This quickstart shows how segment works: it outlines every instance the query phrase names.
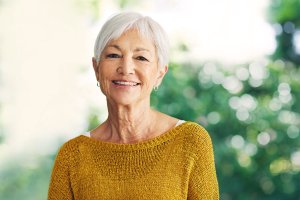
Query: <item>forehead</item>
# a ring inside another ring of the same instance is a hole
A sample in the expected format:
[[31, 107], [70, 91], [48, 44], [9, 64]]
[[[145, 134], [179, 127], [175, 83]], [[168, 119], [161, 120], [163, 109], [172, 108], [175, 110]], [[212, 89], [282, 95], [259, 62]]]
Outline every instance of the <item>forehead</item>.
[[150, 51], [154, 51], [155, 53], [155, 46], [153, 40], [148, 37], [144, 36], [138, 30], [134, 29], [130, 29], [121, 34], [120, 36], [110, 41], [107, 46], [112, 46], [116, 45], [120, 47], [121, 48], [128, 48], [133, 49], [131, 48], [138, 49], [144, 49]]

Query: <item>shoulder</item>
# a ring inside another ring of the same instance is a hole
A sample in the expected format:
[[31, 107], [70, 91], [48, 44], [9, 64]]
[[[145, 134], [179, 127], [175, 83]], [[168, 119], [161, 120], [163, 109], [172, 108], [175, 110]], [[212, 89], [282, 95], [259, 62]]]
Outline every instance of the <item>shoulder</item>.
[[194, 122], [190, 122], [188, 121], [180, 125], [179, 130], [183, 133], [179, 134], [184, 138], [184, 145], [186, 149], [186, 151], [190, 152], [198, 157], [200, 155], [205, 154], [205, 152], [211, 152], [213, 147], [212, 148], [212, 143], [210, 135], [204, 127]]
[[58, 156], [68, 157], [73, 154], [75, 154], [79, 151], [79, 147], [82, 142], [83, 144], [83, 137], [85, 137], [81, 135], [79, 136], [78, 136], [69, 140], [61, 145], [58, 152]]
[[180, 125], [182, 126], [181, 131], [185, 133], [183, 134], [187, 137], [190, 137], [195, 139], [199, 142], [211, 141], [211, 140], [210, 136], [206, 129], [202, 126], [194, 122], [188, 121]]

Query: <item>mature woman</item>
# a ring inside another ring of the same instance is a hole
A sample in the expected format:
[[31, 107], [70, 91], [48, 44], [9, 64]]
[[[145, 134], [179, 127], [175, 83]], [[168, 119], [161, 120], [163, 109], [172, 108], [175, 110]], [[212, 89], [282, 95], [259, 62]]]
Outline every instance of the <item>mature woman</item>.
[[168, 44], [165, 32], [159, 24], [149, 17], [145, 17], [137, 13], [119, 13], [107, 21], [102, 28], [95, 43], [95, 54], [92, 61], [98, 85], [107, 100], [108, 115], [107, 120], [91, 131], [66, 142], [61, 148], [56, 158], [49, 189], [48, 199], [78, 199], [82, 200], [115, 199], [162, 199], [166, 200], [189, 199], [219, 199], [218, 188], [211, 140], [205, 129], [196, 123], [180, 120], [152, 109], [150, 105], [150, 92], [157, 89], [168, 69]]

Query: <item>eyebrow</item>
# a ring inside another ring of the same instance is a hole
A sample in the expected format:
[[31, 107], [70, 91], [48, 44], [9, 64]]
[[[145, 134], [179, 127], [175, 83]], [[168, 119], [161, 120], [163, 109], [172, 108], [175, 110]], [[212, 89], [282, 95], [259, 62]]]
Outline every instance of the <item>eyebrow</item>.
[[134, 51], [144, 51], [151, 52], [149, 50], [141, 47], [137, 47]]
[[121, 50], [121, 48], [117, 45], [109, 45], [106, 47], [111, 47], [115, 48], [119, 50]]
[[[140, 47], [138, 47], [133, 50], [136, 52], [141, 51], [145, 51], [150, 52], [150, 50]], [[122, 50], [121, 47], [120, 47], [117, 45], [108, 45], [108, 47], [116, 48], [117, 49], [121, 51]]]

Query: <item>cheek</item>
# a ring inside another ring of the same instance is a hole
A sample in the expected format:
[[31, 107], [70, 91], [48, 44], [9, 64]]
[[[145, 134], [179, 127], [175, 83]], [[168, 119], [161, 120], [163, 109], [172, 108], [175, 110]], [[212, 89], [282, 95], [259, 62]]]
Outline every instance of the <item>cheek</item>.
[[150, 72], [146, 74], [145, 75], [145, 80], [144, 84], [146, 88], [147, 87], [151, 92], [154, 86], [155, 84], [156, 86], [157, 80], [157, 74], [154, 72]]
[[108, 71], [101, 69], [98, 72], [99, 77], [99, 81], [101, 90], [104, 94], [107, 94], [108, 89], [110, 81], [109, 76], [110, 73]]
[[158, 74], [157, 70], [152, 70], [148, 72], [147, 76], [150, 83], [155, 84], [157, 80]]
[[104, 63], [102, 63], [99, 67], [98, 74], [101, 81], [106, 81], [108, 77], [112, 74], [112, 67]]

